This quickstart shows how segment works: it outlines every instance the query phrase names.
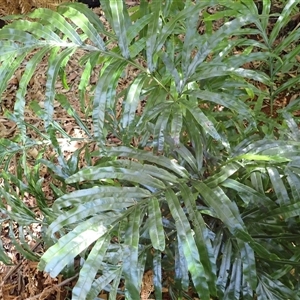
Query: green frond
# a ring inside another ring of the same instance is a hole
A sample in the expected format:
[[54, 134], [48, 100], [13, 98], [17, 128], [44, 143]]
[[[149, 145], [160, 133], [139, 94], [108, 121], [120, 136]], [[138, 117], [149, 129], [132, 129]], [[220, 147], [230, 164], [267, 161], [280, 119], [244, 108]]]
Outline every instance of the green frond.
[[[36, 9], [26, 16], [14, 16], [9, 24], [0, 29], [0, 95], [4, 94], [13, 75], [20, 71], [13, 111], [3, 111], [3, 117], [17, 124], [18, 132], [12, 137], [6, 138], [6, 127], [1, 124], [0, 141], [0, 208], [3, 224], [8, 224], [9, 235], [16, 250], [27, 259], [39, 262], [38, 268], [54, 277], [64, 273], [76, 260], [80, 261], [78, 280], [72, 291], [72, 299], [96, 299], [101, 291], [109, 293], [108, 299], [116, 299], [120, 294], [127, 299], [140, 299], [144, 276], [149, 270], [153, 279], [152, 297], [163, 300], [166, 286], [171, 299], [274, 299], [298, 299], [299, 237], [300, 157], [298, 99], [291, 97], [299, 80], [297, 73], [299, 28], [294, 28], [286, 37], [281, 35], [300, 1], [287, 0], [280, 13], [272, 14], [272, 1], [262, 0], [262, 7], [257, 7], [257, 1], [209, 1], [141, 0], [140, 4], [128, 9], [125, 1], [103, 0], [101, 18], [81, 3], [62, 3], [55, 11], [43, 8]], [[67, 157], [59, 141], [62, 137], [67, 141], [75, 140], [56, 116], [55, 103], [83, 133], [82, 144]], [[47, 64], [43, 107], [36, 99], [27, 99], [31, 81], [44, 60]], [[43, 227], [41, 235], [46, 251], [40, 258], [29, 248], [25, 234], [35, 222]], [[64, 91], [69, 89], [67, 66], [79, 53], [78, 89], [74, 107]], [[44, 126], [38, 127], [25, 119], [28, 108]], [[40, 173], [42, 167], [46, 167], [50, 182], [49, 189], [44, 189], [45, 179]], [[0, 261], [11, 262], [0, 240]], [[23, 200], [27, 194], [37, 200], [34, 209]], [[35, 147], [38, 155], [28, 164], [29, 150]], [[283, 98], [291, 102], [285, 106], [277, 104]], [[95, 70], [99, 71], [98, 79], [91, 81]], [[58, 80], [65, 90], [57, 92]], [[36, 206], [43, 216], [39, 218], [35, 212]]]

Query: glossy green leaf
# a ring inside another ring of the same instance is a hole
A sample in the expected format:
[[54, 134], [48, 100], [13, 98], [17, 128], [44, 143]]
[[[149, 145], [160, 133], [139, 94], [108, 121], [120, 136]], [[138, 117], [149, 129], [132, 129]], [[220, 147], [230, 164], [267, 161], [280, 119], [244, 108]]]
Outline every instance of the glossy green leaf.
[[292, 87], [299, 82], [299, 76], [295, 76], [297, 77], [293, 77], [284, 82], [274, 93], [274, 96], [278, 95], [284, 91]]
[[99, 277], [95, 280], [89, 293], [86, 299], [89, 300], [94, 300], [103, 289], [110, 283], [114, 280], [119, 283], [120, 276], [122, 271], [122, 266], [117, 266], [119, 267], [112, 267], [105, 270], [104, 274]]
[[230, 263], [232, 256], [232, 245], [230, 241], [231, 240], [226, 240], [224, 247], [223, 245], [221, 260], [219, 268], [219, 272], [217, 281], [217, 285], [219, 294], [219, 298], [220, 296], [223, 298], [226, 289], [228, 278], [228, 271], [230, 267]]
[[44, 125], [46, 129], [48, 129], [53, 119], [54, 107], [55, 89], [55, 85], [60, 67], [63, 60], [70, 57], [74, 52], [76, 48], [70, 47], [62, 51], [61, 53], [57, 54], [57, 49], [53, 49], [50, 56], [49, 60], [49, 64], [47, 72], [47, 76], [45, 96], [44, 107], [45, 107], [46, 117], [44, 120], [45, 124]]
[[[278, 66], [275, 70], [275, 72], [279, 72], [285, 69], [283, 68], [294, 59], [297, 58], [297, 56], [299, 52], [299, 44], [297, 47], [293, 47], [289, 52], [285, 54], [285, 50], [290, 47], [290, 45], [296, 42], [299, 40], [300, 34], [300, 30], [292, 30], [294, 31], [290, 31], [288, 35], [284, 36], [278, 45], [274, 48], [274, 52], [279, 55], [280, 55], [280, 58], [278, 58]], [[296, 64], [295, 59], [294, 61]]]
[[211, 51], [221, 42], [223, 38], [225, 38], [229, 36], [240, 27], [244, 25], [251, 20], [250, 16], [243, 16], [226, 23], [222, 26], [213, 34], [209, 37], [205, 35], [201, 36], [197, 36], [197, 44], [201, 45], [201, 47], [194, 57], [192, 61], [188, 67], [185, 77], [189, 77], [194, 74], [197, 68], [206, 58]]
[[181, 184], [180, 188], [183, 200], [186, 206], [190, 221], [191, 221], [194, 227], [195, 240], [200, 257], [201, 262], [203, 265], [211, 295], [216, 295], [216, 267], [212, 245], [209, 235], [208, 229], [202, 216], [197, 210], [196, 206], [195, 197], [191, 192], [189, 188], [185, 185]]
[[56, 277], [63, 269], [66, 265], [70, 263], [77, 255], [102, 236], [107, 232], [108, 228], [104, 226], [102, 220], [102, 216], [94, 216], [87, 220], [83, 221], [74, 229], [70, 232], [59, 239], [56, 244], [49, 248], [42, 257], [38, 266], [40, 270], [44, 270], [49, 273], [52, 277]]
[[213, 175], [206, 179], [205, 183], [211, 188], [218, 186], [221, 183], [226, 180], [231, 176], [237, 172], [242, 167], [237, 163], [229, 163]]
[[[270, 78], [265, 74], [261, 72], [251, 70], [247, 70], [239, 67], [240, 66], [247, 63], [247, 61], [260, 60], [266, 60], [272, 55], [263, 53], [259, 55], [256, 53], [255, 57], [248, 56], [244, 58], [243, 56], [238, 57], [233, 57], [227, 62], [226, 66], [220, 65], [220, 63], [216, 66], [212, 65], [209, 67], [205, 64], [202, 69], [200, 66], [197, 70], [190, 78], [191, 81], [206, 80], [216, 78], [223, 76], [229, 76], [243, 78], [248, 78], [254, 80], [259, 81], [266, 84], [270, 84]], [[222, 102], [233, 109], [238, 109], [243, 107], [244, 103], [235, 98], [235, 100], [237, 103], [237, 107], [234, 107], [232, 99], [221, 93], [219, 93], [215, 100], [209, 95], [209, 91], [199, 91], [199, 96], [202, 92], [203, 96], [201, 97], [206, 97], [210, 101], [215, 101]], [[244, 111], [246, 108], [244, 105]], [[228, 98], [225, 100], [224, 98]]]
[[[145, 48], [145, 44], [146, 40], [147, 39], [143, 38], [135, 42], [134, 44], [130, 45], [129, 49], [130, 53], [130, 57], [134, 58], [138, 56], [140, 52], [144, 50]], [[138, 66], [141, 70], [142, 68], [142, 66], [140, 65], [135, 64], [135, 66]], [[145, 72], [146, 72], [146, 70], [142, 70]]]
[[237, 154], [247, 153], [250, 152], [253, 154], [271, 155], [288, 158], [292, 156], [298, 155], [299, 151], [300, 144], [298, 142], [277, 140], [264, 139], [252, 143], [240, 149], [237, 149]]
[[154, 55], [155, 53], [155, 45], [158, 37], [158, 33], [160, 20], [160, 13], [161, 1], [159, 0], [154, 0], [151, 5], [152, 11], [152, 16], [151, 20], [148, 25], [147, 35], [146, 42], [146, 50], [147, 64], [150, 72], [153, 72], [156, 68], [156, 64]]
[[[228, 178], [223, 182], [220, 184], [223, 186], [231, 189], [236, 191], [247, 206], [251, 203], [258, 203], [270, 208], [275, 206], [274, 202], [269, 198], [262, 192], [261, 192], [259, 188], [254, 189], [249, 186], [245, 184], [240, 183], [239, 181]], [[255, 176], [253, 176], [254, 179], [259, 179]], [[251, 173], [254, 175], [257, 173]], [[255, 182], [254, 185], [255, 187]]]
[[[176, 26], [180, 20], [184, 20], [194, 14], [195, 14], [203, 8], [216, 3], [215, 1], [208, 1], [210, 2], [205, 2], [203, 3], [197, 2], [195, 6], [189, 5], [191, 6], [188, 6], [184, 9], [179, 12], [162, 28], [161, 33], [158, 37], [156, 44], [156, 49], [154, 49], [158, 52], [164, 44], [169, 35], [173, 32]], [[188, 74], [184, 74], [185, 78], [189, 77], [190, 73]]]
[[[73, 206], [82, 205], [87, 202], [94, 201], [102, 199], [106, 199], [104, 202], [109, 200], [114, 201], [111, 199], [116, 198], [121, 199], [118, 201], [130, 201], [146, 198], [150, 198], [151, 194], [148, 190], [136, 187], [126, 187], [104, 186], [97, 186], [86, 189], [77, 190], [69, 194], [65, 194], [61, 197], [57, 199], [54, 203], [52, 208], [54, 212], [59, 213], [61, 209]], [[113, 202], [110, 203], [113, 204]]]
[[287, 191], [285, 187], [285, 184], [281, 178], [280, 174], [276, 168], [272, 167], [268, 167], [267, 170], [274, 189], [275, 193], [277, 197], [277, 201], [280, 205], [285, 204], [287, 204], [291, 202]]
[[174, 103], [173, 101], [164, 101], [166, 96], [165, 91], [158, 91], [158, 92], [155, 97], [150, 98], [147, 100], [147, 104], [145, 108], [145, 112], [144, 116], [142, 116], [137, 125], [137, 127], [140, 126], [145, 126], [148, 122], [152, 121], [157, 118], [159, 114], [163, 111], [167, 110], [171, 110]]
[[284, 219], [295, 217], [300, 215], [300, 205], [297, 201], [297, 203], [284, 205], [279, 208], [273, 209], [268, 215], [268, 217], [278, 216], [279, 217], [286, 218]]
[[[29, 38], [29, 34], [28, 34], [24, 36], [24, 31], [22, 36], [21, 32], [25, 30], [29, 33], [31, 33], [32, 37], [39, 38], [45, 38], [48, 42], [52, 41], [54, 45], [55, 43], [59, 44], [63, 44], [64, 42], [52, 29], [47, 26], [43, 26], [43, 25], [37, 22], [30, 22], [26, 20], [18, 20], [13, 23], [14, 24], [9, 24], [2, 33], [5, 33], [7, 29], [11, 28], [13, 28], [8, 31], [12, 31], [16, 33], [20, 32], [20, 36], [16, 39], [16, 35], [13, 40], [18, 40], [20, 42], [25, 42], [26, 44], [30, 43], [31, 39], [33, 43], [32, 38]], [[80, 40], [76, 40], [77, 44]], [[26, 37], [27, 41], [23, 38]], [[50, 16], [51, 14], [53, 12], [50, 12]]]
[[126, 31], [128, 43], [131, 43], [134, 38], [140, 34], [140, 33], [151, 21], [152, 16], [150, 14], [148, 15], [144, 15], [140, 18], [128, 28], [127, 33]]
[[[34, 35], [33, 35], [28, 32], [23, 32], [22, 30], [24, 25], [30, 24], [29, 22], [25, 22], [25, 23], [16, 21], [16, 25], [12, 26], [10, 25], [6, 26], [0, 30], [0, 36], [2, 45], [6, 51], [3, 51], [2, 55], [1, 56], [1, 61], [8, 57], [5, 55], [9, 54], [12, 55], [14, 51], [14, 53], [20, 52], [24, 52], [25, 51], [20, 51], [21, 49], [30, 51], [35, 43], [38, 45], [42, 45], [40, 44], [42, 43], [37, 40]], [[21, 44], [14, 43], [17, 42]], [[14, 28], [9, 28], [12, 27]]]
[[[242, 271], [243, 275], [243, 281], [248, 284], [246, 286], [250, 286], [250, 290], [246, 288], [243, 292], [249, 295], [253, 295], [253, 289], [254, 291], [257, 285], [257, 274], [255, 257], [255, 253], [251, 247], [248, 244], [238, 240], [241, 256]], [[240, 285], [242, 285], [241, 282]]]
[[165, 236], [163, 228], [162, 219], [162, 215], [160, 209], [159, 203], [157, 198], [153, 197], [149, 200], [148, 206], [149, 220], [149, 233], [153, 247], [158, 250], [163, 251], [164, 251], [165, 247]]
[[249, 114], [249, 110], [247, 106], [243, 103], [237, 99], [232, 100], [231, 96], [224, 93], [216, 93], [208, 91], [200, 90], [202, 91], [192, 91], [188, 92], [188, 94], [196, 97], [201, 100], [205, 100], [221, 105], [238, 112], [239, 113], [246, 116], [250, 117]]
[[234, 158], [234, 160], [238, 160], [242, 159], [260, 161], [268, 161], [276, 163], [280, 163], [292, 161], [289, 159], [284, 157], [271, 155], [267, 155], [255, 154], [247, 153]]
[[106, 251], [108, 247], [109, 241], [108, 237], [109, 236], [105, 235], [98, 239], [93, 247], [87, 258], [84, 263], [83, 267], [81, 268], [79, 278], [76, 284], [72, 290], [72, 299], [77, 300], [81, 299], [85, 299], [91, 288], [94, 279], [100, 267]]
[[268, 25], [269, 19], [268, 17], [270, 13], [271, 5], [271, 0], [263, 0], [262, 5], [262, 17], [260, 21], [264, 30], [266, 30]]
[[178, 105], [174, 105], [173, 108], [172, 112], [172, 116], [170, 134], [171, 137], [174, 142], [174, 145], [178, 145], [180, 143], [180, 139], [182, 131], [183, 123], [183, 113], [180, 106]]
[[107, 107], [112, 106], [115, 101], [115, 89], [119, 78], [126, 64], [122, 61], [117, 61], [115, 62], [110, 62], [101, 75], [96, 85], [94, 98], [93, 109], [94, 135], [100, 147], [104, 145], [106, 136], [105, 135], [105, 122]]
[[290, 113], [286, 111], [285, 110], [282, 114], [286, 123], [289, 128], [291, 133], [290, 133], [292, 137], [291, 138], [295, 141], [299, 140], [300, 136], [299, 129], [298, 131], [298, 126], [295, 119], [294, 120], [294, 116]]
[[193, 182], [194, 187], [196, 188], [203, 197], [204, 200], [210, 208], [211, 208], [215, 211], [217, 215], [228, 228], [232, 234], [236, 237], [249, 244], [260, 256], [274, 260], [279, 258], [274, 254], [272, 254], [260, 244], [254, 241], [247, 231], [244, 223], [238, 210], [238, 208], [235, 202], [231, 202], [230, 200], [221, 188], [217, 188], [211, 189], [202, 182]]
[[90, 9], [85, 5], [81, 3], [76, 3], [78, 2], [73, 3], [63, 2], [58, 8], [58, 12], [63, 14], [65, 10], [65, 7], [71, 7], [78, 11], [79, 10], [81, 11], [79, 12], [83, 14], [86, 16], [90, 23], [92, 23], [97, 32], [99, 32], [103, 33], [112, 38], [114, 36], [106, 30], [103, 24], [100, 20], [98, 16]]
[[4, 212], [11, 217], [9, 218], [17, 222], [20, 226], [25, 225], [23, 226], [28, 225], [36, 222], [35, 215], [33, 211], [22, 201], [18, 195], [14, 195], [5, 190], [4, 188], [0, 187], [0, 194], [2, 198], [10, 207], [10, 209]]
[[128, 147], [120, 146], [122, 147], [111, 147], [109, 153], [110, 155], [114, 155], [124, 157], [129, 157], [133, 158], [134, 157], [139, 160], [142, 161], [144, 160], [154, 164], [156, 164], [172, 171], [182, 177], [187, 178], [188, 175], [187, 171], [173, 160], [171, 160], [163, 156], [159, 156], [155, 155], [150, 152], [132, 148]]
[[153, 283], [155, 291], [155, 299], [160, 300], [162, 300], [162, 271], [161, 258], [162, 256], [160, 251], [156, 250], [154, 251], [153, 264]]
[[209, 291], [203, 265], [200, 260], [200, 258], [194, 238], [192, 234], [191, 228], [187, 219], [181, 207], [177, 197], [173, 191], [167, 188], [166, 193], [166, 199], [168, 203], [173, 219], [174, 218], [178, 236], [179, 236], [185, 259], [186, 259], [188, 269], [191, 275], [192, 280], [197, 291], [199, 295], [202, 299], [210, 299], [209, 295]]
[[112, 21], [113, 21], [112, 25], [118, 39], [119, 44], [122, 54], [127, 60], [130, 56], [128, 45], [127, 34], [127, 29], [126, 15], [124, 14], [123, 7], [124, 3], [123, 1], [115, 0], [111, 0], [110, 3], [111, 10], [112, 14]]
[[[31, 18], [40, 18], [46, 20], [50, 20], [48, 25], [47, 23], [47, 28], [50, 24], [50, 29], [52, 29], [54, 33], [55, 32], [55, 28], [58, 29], [64, 33], [64, 35], [68, 37], [74, 44], [81, 45], [82, 42], [80, 37], [76, 31], [73, 28], [66, 20], [65, 18], [58, 13], [49, 9], [35, 9], [30, 15]], [[54, 21], [50, 21], [55, 20], [55, 23]]]
[[295, 8], [299, 1], [289, 0], [287, 0], [287, 1], [283, 9], [283, 10], [277, 20], [276, 23], [273, 28], [269, 38], [270, 45], [274, 45], [273, 44], [278, 36], [279, 33], [282, 28], [290, 21], [290, 17], [293, 10]]
[[165, 65], [167, 70], [169, 71], [173, 78], [175, 83], [176, 90], [179, 94], [182, 90], [182, 80], [178, 71], [176, 68], [176, 67], [171, 58], [164, 52], [160, 53], [160, 55], [162, 60]]
[[199, 107], [196, 107], [187, 101], [185, 100], [180, 100], [181, 102], [187, 109], [193, 117], [196, 122], [203, 128], [205, 132], [218, 141], [222, 140], [221, 136], [219, 134], [216, 129], [214, 125], [208, 118], [200, 109]]
[[188, 290], [189, 284], [189, 273], [187, 261], [185, 257], [185, 256], [182, 243], [179, 236], [177, 237], [178, 241], [175, 245], [175, 285], [179, 291], [184, 290], [182, 291]]
[[188, 148], [181, 144], [180, 144], [172, 146], [174, 147], [174, 151], [178, 153], [184, 160], [185, 162], [189, 164], [189, 165], [193, 171], [193, 172], [197, 172], [197, 166], [195, 158], [191, 152], [190, 152]]
[[[121, 280], [122, 272], [122, 268], [118, 268], [119, 271], [111, 284], [111, 289], [109, 295], [109, 300], [115, 300], [117, 297], [117, 293], [121, 291], [119, 290], [118, 289]], [[98, 290], [101, 291], [102, 289], [98, 287]]]
[[104, 51], [106, 50], [104, 42], [99, 34], [87, 17], [82, 13], [75, 9], [69, 6], [67, 10], [65, 10], [63, 14], [66, 18], [70, 18], [74, 24], [75, 23], [78, 27], [82, 28], [81, 29], [94, 44], [99, 50]]
[[56, 94], [56, 99], [62, 106], [67, 112], [71, 117], [73, 117], [81, 129], [86, 133], [89, 138], [92, 138], [90, 131], [86, 125], [81, 119], [77, 112], [76, 111], [71, 105], [69, 101], [65, 95], [59, 94], [57, 96]]
[[36, 67], [43, 57], [48, 51], [48, 50], [49, 49], [45, 48], [38, 52], [27, 62], [24, 74], [22, 76], [19, 84], [19, 88], [16, 94], [16, 101], [14, 107], [14, 114], [17, 120], [17, 124], [20, 131], [21, 132], [23, 141], [25, 141], [27, 137], [26, 136], [26, 128], [24, 123], [23, 122], [25, 110], [25, 97], [27, 90], [27, 86], [35, 71], [36, 71]]
[[236, 259], [233, 264], [232, 267], [229, 285], [227, 289], [223, 298], [224, 299], [228, 300], [231, 299], [239, 300], [240, 298], [241, 286], [242, 278], [242, 274], [241, 270], [242, 268], [241, 263], [241, 259]]
[[[17, 51], [12, 51], [13, 53], [7, 57], [5, 61], [1, 62], [0, 71], [0, 80], [1, 78], [0, 85], [0, 92], [1, 96], [6, 87], [8, 80], [10, 79], [25, 57], [26, 56], [26, 52], [21, 53]], [[34, 48], [29, 48], [30, 51]], [[0, 32], [0, 39], [1, 37], [1, 30]]]
[[[203, 167], [203, 147], [200, 135], [198, 130], [198, 126], [187, 126], [187, 132], [188, 130], [190, 137], [191, 135], [191, 141], [192, 145], [195, 150], [195, 156], [197, 167], [198, 173]], [[192, 116], [188, 111], [187, 114], [187, 118], [186, 116], [187, 122], [189, 121]]]
[[124, 168], [108, 167], [101, 167], [95, 166], [97, 167], [89, 167], [80, 171], [77, 173], [69, 177], [67, 180], [68, 183], [76, 182], [86, 180], [88, 181], [93, 180], [97, 180], [111, 178], [115, 178], [121, 180], [131, 181], [146, 186], [151, 186], [158, 189], [164, 188], [165, 186], [162, 181], [155, 178], [147, 174], [143, 174], [136, 170], [132, 170]]
[[167, 110], [161, 112], [156, 122], [154, 129], [154, 135], [155, 139], [154, 142], [158, 152], [162, 152], [164, 150], [165, 142], [165, 138], [168, 124], [171, 116], [171, 112]]
[[280, 281], [272, 279], [272, 278], [265, 273], [262, 273], [259, 277], [259, 283], [256, 290], [258, 300], [269, 299], [280, 300], [287, 297], [287, 299], [297, 299], [296, 291], [294, 291], [287, 287], [283, 285]]
[[[182, 55], [181, 53], [182, 58], [182, 62], [181, 62], [183, 74], [186, 74], [191, 60], [191, 55], [193, 50], [193, 40], [196, 34], [197, 30], [197, 26], [198, 18], [197, 14], [195, 10], [190, 16], [189, 18], [185, 19], [186, 26], [186, 30], [184, 38], [184, 41], [182, 49]], [[189, 77], [185, 76], [184, 76], [184, 80], [185, 80]]]
[[131, 85], [127, 93], [124, 103], [124, 108], [122, 116], [122, 127], [125, 129], [131, 128], [130, 127], [132, 123], [135, 118], [136, 111], [138, 104], [140, 101], [140, 96], [145, 78], [144, 76], [138, 76]]
[[140, 218], [142, 218], [141, 210], [137, 206], [132, 212], [129, 218], [128, 226], [127, 226], [124, 239], [124, 254], [123, 271], [125, 280], [125, 284], [128, 294], [131, 299], [138, 299], [140, 294], [139, 290], [140, 288], [138, 276], [138, 256], [139, 238], [139, 234]]
[[[115, 197], [103, 198], [97, 199], [93, 201], [86, 201], [84, 196], [81, 201], [86, 202], [82, 205], [78, 205], [72, 208], [65, 212], [61, 212], [54, 222], [50, 225], [48, 229], [49, 233], [53, 234], [61, 229], [62, 227], [72, 225], [70, 224], [76, 223], [88, 217], [92, 216], [96, 213], [100, 214], [104, 212], [113, 211], [119, 212], [121, 210], [134, 205], [136, 202], [132, 199], [126, 199], [122, 198], [116, 199]], [[108, 219], [104, 214], [103, 219], [103, 223]]]
[[292, 197], [291, 202], [293, 203], [298, 201], [299, 198], [300, 200], [300, 189], [299, 191], [300, 179], [298, 175], [297, 177], [297, 175], [287, 168], [285, 171], [285, 173], [287, 177], [287, 181], [291, 189]]

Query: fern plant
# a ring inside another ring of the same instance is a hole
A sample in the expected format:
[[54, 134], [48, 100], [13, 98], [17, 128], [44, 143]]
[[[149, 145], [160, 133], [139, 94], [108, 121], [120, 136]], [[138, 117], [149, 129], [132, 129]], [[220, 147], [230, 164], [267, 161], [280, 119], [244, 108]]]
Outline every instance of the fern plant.
[[[32, 212], [22, 202], [22, 193], [30, 191], [36, 198], [45, 219], [23, 218], [22, 226], [28, 226], [34, 222], [41, 222], [44, 227], [43, 240], [48, 249], [39, 260], [39, 268], [48, 272], [54, 277], [72, 267], [75, 257], [80, 258], [79, 278], [72, 292], [72, 299], [95, 299], [101, 290], [109, 291], [109, 299], [116, 299], [117, 293], [123, 293], [127, 299], [139, 299], [144, 271], [152, 269], [155, 299], [162, 299], [165, 286], [173, 299], [190, 299], [196, 294], [202, 299], [297, 299], [300, 295], [297, 288], [299, 259], [297, 248], [300, 209], [298, 189], [300, 144], [289, 126], [280, 126], [280, 139], [271, 136], [263, 137], [259, 133], [255, 112], [247, 102], [252, 96], [265, 97], [266, 93], [255, 86], [256, 81], [272, 87], [274, 78], [263, 72], [244, 68], [245, 63], [251, 61], [267, 61], [274, 56], [267, 47], [260, 43], [261, 51], [253, 52], [258, 42], [244, 37], [251, 31], [249, 24], [265, 24], [266, 19], [260, 17], [252, 1], [164, 1], [141, 1], [140, 5], [128, 10], [122, 0], [100, 1], [109, 27], [104, 25], [92, 11], [78, 3], [62, 4], [56, 12], [45, 9], [39, 9], [28, 15], [29, 20], [17, 20], [0, 30], [1, 62], [1, 94], [12, 75], [25, 60], [26, 66], [20, 81], [13, 113], [7, 115], [15, 121], [19, 129], [18, 140], [1, 140], [2, 162], [9, 165], [8, 150], [14, 149], [13, 154], [21, 155], [18, 174], [11, 176], [7, 168], [2, 172], [5, 184], [0, 190], [1, 196], [16, 209], [21, 207], [24, 216]], [[93, 68], [101, 64], [99, 77], [91, 94], [93, 130], [70, 105], [65, 95], [56, 95], [55, 84], [60, 76], [65, 79], [64, 67], [78, 49], [87, 52], [81, 60], [83, 71], [79, 87], [78, 100], [84, 110], [85, 93]], [[36, 130], [42, 138], [38, 143], [27, 136], [28, 125], [24, 121], [26, 88], [38, 64], [48, 54], [48, 65], [44, 109], [32, 102], [31, 107], [44, 124], [44, 132]], [[69, 159], [65, 157], [58, 141], [60, 136], [71, 139], [54, 117], [54, 100], [58, 101], [86, 134], [88, 142], [97, 144], [97, 149], [89, 151], [87, 145], [74, 152]], [[58, 184], [50, 184], [56, 199], [50, 207], [41, 186], [38, 169], [45, 164]], [[32, 170], [26, 163], [26, 151], [35, 145], [43, 146], [37, 159], [37, 166]], [[118, 83], [133, 68], [135, 74], [126, 87], [120, 90]], [[43, 159], [43, 152], [49, 144], [56, 152], [55, 160]], [[219, 12], [211, 16], [206, 13], [207, 7], [216, 7]], [[20, 187], [21, 195], [12, 193], [12, 184]], [[80, 168], [80, 156], [84, 153], [86, 167]], [[18, 214], [9, 213], [10, 220], [19, 222]], [[247, 50], [238, 55], [233, 54], [237, 46]], [[282, 14], [283, 18], [292, 5], [290, 0]], [[205, 32], [199, 35], [198, 28], [205, 25]], [[108, 141], [108, 136], [113, 136], [118, 143]], [[219, 21], [218, 28], [214, 29], [215, 19]], [[2, 203], [1, 210], [6, 213], [6, 206]], [[6, 260], [2, 249], [1, 258]]]

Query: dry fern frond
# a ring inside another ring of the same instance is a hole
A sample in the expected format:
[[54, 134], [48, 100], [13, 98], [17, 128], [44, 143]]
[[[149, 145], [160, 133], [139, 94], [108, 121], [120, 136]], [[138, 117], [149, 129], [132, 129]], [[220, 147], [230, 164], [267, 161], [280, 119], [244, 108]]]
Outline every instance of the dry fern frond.
[[0, 13], [1, 15], [5, 15], [16, 14], [25, 13], [30, 11], [32, 7], [32, 1], [30, 0], [0, 0], [0, 8], [1, 6]]
[[30, 11], [32, 8], [33, 4], [32, 2], [34, 1], [30, 0], [18, 0], [21, 11], [21, 13], [25, 13]]
[[[62, 3], [67, 2], [75, 2], [71, 0], [32, 0], [34, 8], [43, 8], [56, 9], [57, 6]], [[31, 0], [18, 0], [23, 2], [29, 1]]]
[[67, 2], [74, 2], [74, 0], [21, 0], [0, 0], [0, 16], [4, 16], [14, 14], [24, 14], [30, 12], [32, 9], [37, 8], [43, 8], [56, 9], [57, 6], [62, 3]]

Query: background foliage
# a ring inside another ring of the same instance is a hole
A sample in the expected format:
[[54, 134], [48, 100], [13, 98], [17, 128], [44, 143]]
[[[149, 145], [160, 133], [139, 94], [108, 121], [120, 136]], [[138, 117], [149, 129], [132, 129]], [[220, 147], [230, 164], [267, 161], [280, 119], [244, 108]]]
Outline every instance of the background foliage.
[[[19, 134], [14, 140], [0, 139], [3, 184], [0, 188], [1, 209], [6, 221], [19, 223], [19, 232], [38, 222], [43, 225], [42, 239], [48, 249], [41, 258], [31, 252], [19, 233], [20, 242], [11, 234], [17, 249], [27, 258], [39, 261], [39, 268], [54, 276], [74, 272], [74, 258], [80, 257], [79, 279], [72, 292], [72, 299], [95, 299], [102, 289], [109, 291], [109, 299], [116, 299], [116, 293], [124, 293], [128, 299], [139, 299], [143, 273], [152, 268], [156, 299], [162, 299], [165, 286], [173, 299], [190, 299], [196, 294], [202, 299], [298, 299], [299, 237], [299, 218], [300, 148], [297, 112], [299, 97], [275, 112], [275, 102], [285, 93], [291, 92], [300, 79], [296, 72], [289, 76], [296, 66], [300, 29], [296, 27], [287, 35], [281, 35], [300, 1], [287, 0], [281, 13], [271, 14], [271, 1], [263, 0], [261, 12], [254, 1], [151, 1], [141, 0], [140, 5], [128, 10], [121, 0], [100, 1], [110, 29], [88, 8], [78, 3], [62, 4], [56, 12], [46, 9], [37, 9], [24, 20], [17, 16], [15, 21], [0, 30], [1, 63], [0, 72], [0, 93], [4, 91], [11, 76], [26, 59], [26, 67], [20, 81], [13, 114], [5, 114], [17, 123]], [[81, 60], [83, 71], [80, 84], [78, 100], [85, 109], [84, 94], [93, 69], [100, 64], [101, 71], [90, 97], [92, 105], [91, 116], [93, 123], [92, 127], [69, 105], [66, 96], [56, 94], [55, 83], [65, 76], [64, 69], [69, 59], [80, 49], [87, 51]], [[28, 125], [24, 120], [27, 86], [39, 62], [48, 56], [48, 65], [44, 109], [32, 102], [31, 108], [44, 123], [44, 132], [37, 130], [41, 140], [32, 139], [27, 135]], [[68, 112], [86, 134], [85, 145], [66, 159], [58, 141], [60, 136], [73, 140], [53, 116], [55, 99]], [[54, 181], [50, 185], [56, 199], [50, 206], [43, 190], [39, 170], [42, 165], [47, 167]], [[38, 218], [22, 201], [25, 192], [35, 196], [42, 217]], [[34, 168], [27, 165], [27, 152], [36, 145], [40, 149]], [[123, 89], [119, 89], [119, 83], [131, 67], [135, 69], [135, 78]], [[9, 173], [10, 162], [18, 156], [16, 174]], [[43, 155], [50, 144], [56, 156], [49, 160]], [[118, 139], [118, 145], [107, 142], [110, 134]], [[1, 260], [9, 264], [9, 259], [1, 248]], [[80, 157], [84, 153], [85, 167], [80, 167]], [[91, 153], [88, 146], [94, 143], [98, 146]], [[266, 104], [269, 109], [266, 115], [263, 109]], [[120, 281], [124, 282], [125, 288], [120, 289]], [[248, 68], [255, 63], [259, 68]], [[276, 17], [272, 28], [269, 23]], [[213, 7], [214, 14], [207, 13]], [[143, 111], [137, 113], [139, 105]], [[200, 27], [205, 29], [199, 34]]]

